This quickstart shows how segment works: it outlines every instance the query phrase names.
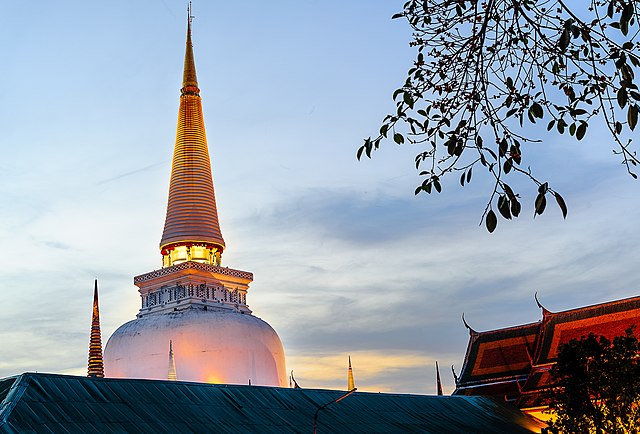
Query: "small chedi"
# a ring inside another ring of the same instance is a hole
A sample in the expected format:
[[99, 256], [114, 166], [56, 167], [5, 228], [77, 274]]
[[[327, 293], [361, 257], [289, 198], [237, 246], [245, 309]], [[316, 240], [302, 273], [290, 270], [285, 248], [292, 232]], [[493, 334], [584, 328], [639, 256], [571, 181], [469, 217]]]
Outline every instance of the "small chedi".
[[249, 285], [253, 279], [252, 273], [222, 266], [222, 255], [226, 246], [219, 225], [211, 168], [191, 39], [191, 17], [189, 13], [183, 79], [165, 225], [160, 245], [162, 268], [133, 278], [141, 297], [141, 308], [135, 319], [120, 326], [108, 340], [104, 353], [104, 376], [109, 377], [160, 379], [235, 384], [286, 386], [286, 374], [284, 350], [278, 335], [266, 322], [252, 315], [246, 300]]

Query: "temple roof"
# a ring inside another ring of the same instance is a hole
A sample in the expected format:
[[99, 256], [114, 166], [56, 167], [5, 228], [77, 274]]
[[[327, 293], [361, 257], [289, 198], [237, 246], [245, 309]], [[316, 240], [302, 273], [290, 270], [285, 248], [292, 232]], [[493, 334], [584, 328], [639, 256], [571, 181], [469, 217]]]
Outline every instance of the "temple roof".
[[640, 296], [557, 312], [552, 312], [538, 304], [542, 312], [542, 320], [538, 322], [484, 332], [477, 332], [471, 329], [469, 342], [462, 371], [454, 395], [474, 395], [505, 396], [514, 400], [519, 408], [543, 407], [546, 401], [544, 391], [552, 385], [550, 372], [556, 360], [559, 346], [573, 339], [579, 339], [590, 334], [602, 335], [610, 339], [623, 335], [628, 328], [634, 326], [640, 331]]
[[[0, 379], [0, 432], [16, 433], [29, 432], [121, 432], [188, 433], [192, 432], [241, 433], [289, 433], [312, 432], [315, 414], [319, 407], [339, 398], [346, 391], [311, 389], [298, 389], [241, 385], [221, 385], [174, 381], [77, 377], [57, 374], [27, 373], [15, 377]], [[372, 433], [376, 432], [397, 433], [415, 432], [430, 433], [520, 434], [539, 432], [542, 425], [502, 400], [483, 397], [436, 396], [357, 392], [318, 413], [317, 424], [319, 433]]]
[[592, 333], [596, 335], [602, 335], [610, 339], [614, 337], [623, 335], [630, 326], [636, 326], [640, 331], [640, 296], [639, 296], [558, 312], [551, 312], [543, 309], [543, 316], [539, 339], [534, 358], [534, 364], [539, 365], [554, 362], [557, 356], [558, 347], [562, 344], [568, 343], [571, 339], [579, 339]]
[[604, 336], [612, 341], [613, 337], [624, 335], [627, 328], [634, 327], [640, 331], [640, 297], [634, 297], [558, 312], [553, 312], [543, 309], [543, 317], [532, 369], [523, 386], [516, 405], [521, 408], [532, 408], [545, 406], [548, 400], [544, 391], [552, 386], [551, 370], [557, 358], [558, 348], [573, 339], [579, 339], [587, 336], [591, 333]]
[[[531, 360], [540, 326], [540, 322], [482, 332], [477, 332], [470, 329], [470, 338], [462, 371], [457, 383], [456, 394], [485, 394], [508, 395], [518, 393], [518, 380], [524, 380], [531, 369]], [[482, 392], [471, 389], [482, 389]]]
[[197, 80], [191, 37], [191, 17], [189, 18], [187, 33], [183, 80], [181, 92], [176, 138], [173, 158], [167, 210], [164, 229], [160, 245], [161, 250], [175, 246], [197, 244], [211, 246], [223, 250], [225, 246], [219, 224], [209, 155], [201, 101]]

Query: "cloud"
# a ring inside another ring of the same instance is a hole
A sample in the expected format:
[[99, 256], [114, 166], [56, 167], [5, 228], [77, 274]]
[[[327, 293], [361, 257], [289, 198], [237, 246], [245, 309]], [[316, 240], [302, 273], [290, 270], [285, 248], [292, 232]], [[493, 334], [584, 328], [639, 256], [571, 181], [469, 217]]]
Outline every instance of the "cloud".
[[[636, 285], [632, 270], [639, 259], [635, 247], [640, 240], [633, 228], [640, 212], [635, 199], [629, 202], [601, 194], [610, 186], [594, 185], [579, 194], [566, 223], [555, 209], [536, 219], [524, 215], [516, 222], [501, 221], [498, 231], [492, 235], [468, 222], [472, 204], [455, 201], [435, 208], [424, 200], [403, 199], [390, 195], [366, 195], [356, 190], [317, 189], [301, 194], [284, 197], [234, 224], [243, 226], [237, 233], [244, 252], [234, 259], [250, 265], [257, 278], [249, 291], [249, 302], [256, 313], [272, 324], [283, 339], [290, 365], [309, 353], [319, 358], [358, 352], [393, 355], [406, 354], [441, 360], [443, 366], [454, 365], [460, 370], [469, 335], [459, 318], [464, 311], [471, 326], [478, 330], [487, 330], [536, 321], [542, 317], [533, 297], [536, 290], [547, 309], [561, 310], [633, 295]], [[373, 380], [369, 384], [388, 385], [392, 378], [403, 383], [402, 391], [421, 392], [420, 387], [411, 388], [409, 379], [419, 368], [407, 368], [407, 372]], [[316, 386], [340, 383], [314, 383], [316, 377], [309, 376], [308, 383]], [[630, 218], [618, 222], [621, 206]], [[626, 189], [618, 189], [618, 194], [627, 198]], [[590, 201], [593, 197], [603, 199], [597, 203]]]
[[96, 185], [100, 185], [108, 183], [143, 172], [155, 168], [159, 166], [164, 166], [169, 160], [164, 160], [159, 162], [149, 165], [133, 170], [114, 176], [104, 179], [100, 181], [96, 182]]
[[[318, 238], [341, 241], [356, 246], [394, 244], [401, 242], [420, 233], [429, 232], [431, 227], [438, 227], [445, 221], [456, 220], [465, 206], [455, 203], [437, 209], [433, 202], [422, 198], [392, 196], [380, 194], [372, 194], [361, 191], [342, 189], [329, 189], [313, 188], [273, 205], [267, 210], [263, 210], [248, 217], [252, 224], [271, 233], [304, 232], [311, 230]], [[428, 224], [424, 218], [429, 215]]]
[[63, 250], [67, 250], [71, 249], [71, 246], [62, 242], [56, 241], [43, 241], [40, 243], [45, 246], [54, 249]]

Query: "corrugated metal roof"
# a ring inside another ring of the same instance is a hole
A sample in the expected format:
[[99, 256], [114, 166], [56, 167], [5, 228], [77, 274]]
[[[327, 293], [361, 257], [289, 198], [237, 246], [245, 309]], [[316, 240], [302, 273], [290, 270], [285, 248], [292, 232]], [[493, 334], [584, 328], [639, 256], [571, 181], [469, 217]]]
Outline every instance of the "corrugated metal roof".
[[[51, 374], [28, 373], [0, 381], [0, 397], [4, 397], [0, 409], [0, 433], [42, 432], [127, 433], [313, 433], [314, 414], [319, 407], [341, 396], [345, 391], [310, 389], [294, 389], [237, 385], [220, 385], [152, 380], [92, 378]], [[333, 404], [320, 411], [318, 418], [318, 433], [404, 433], [411, 432], [444, 434], [448, 433], [509, 434], [540, 432], [540, 425], [507, 403], [484, 397], [434, 396], [356, 392], [338, 403]]]

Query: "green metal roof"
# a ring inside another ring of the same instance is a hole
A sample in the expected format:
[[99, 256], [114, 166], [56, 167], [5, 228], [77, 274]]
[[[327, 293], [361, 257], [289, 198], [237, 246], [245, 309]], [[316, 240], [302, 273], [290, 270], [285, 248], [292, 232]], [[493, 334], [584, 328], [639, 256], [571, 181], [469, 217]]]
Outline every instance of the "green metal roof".
[[[89, 378], [54, 374], [27, 373], [0, 381], [0, 432], [5, 433], [229, 433], [313, 433], [314, 414], [319, 407], [341, 396], [345, 391], [310, 389], [294, 389], [240, 385], [218, 385], [198, 383], [132, 379]], [[539, 432], [541, 426], [509, 404], [486, 397], [438, 396], [357, 392], [319, 412], [318, 433], [468, 433], [513, 434]]]

